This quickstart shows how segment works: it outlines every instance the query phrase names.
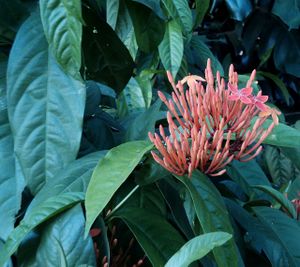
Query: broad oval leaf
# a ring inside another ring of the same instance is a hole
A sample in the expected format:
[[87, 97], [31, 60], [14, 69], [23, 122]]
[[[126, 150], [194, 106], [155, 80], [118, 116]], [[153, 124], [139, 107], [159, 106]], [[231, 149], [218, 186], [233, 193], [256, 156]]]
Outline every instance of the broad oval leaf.
[[280, 192], [276, 190], [269, 186], [259, 185], [254, 186], [254, 187], [267, 193], [274, 198], [277, 202], [281, 204], [283, 208], [287, 209], [286, 210], [292, 218], [296, 219], [297, 217], [296, 211], [294, 207], [288, 198], [286, 197]]
[[278, 16], [288, 25], [290, 29], [296, 29], [299, 27], [300, 23], [300, 2], [296, 0], [292, 1], [280, 0], [275, 0], [272, 8], [272, 12]]
[[66, 209], [84, 199], [84, 193], [78, 192], [69, 192], [48, 199], [34, 209], [32, 211], [28, 217], [21, 221], [18, 227], [15, 228], [9, 236], [3, 248], [0, 252], [0, 266], [4, 266], [3, 265], [17, 249], [19, 245], [26, 235], [38, 225]]
[[67, 73], [71, 74], [72, 76], [80, 79], [79, 71], [81, 64], [81, 39], [82, 35], [81, 14], [81, 0], [75, 0], [71, 1], [65, 0], [39, 0], [41, 17], [45, 34], [52, 52], [56, 59]]
[[188, 266], [193, 262], [202, 258], [214, 248], [222, 245], [228, 241], [233, 235], [223, 232], [211, 232], [213, 233], [208, 233], [195, 237], [187, 242], [184, 246], [181, 247], [179, 251], [174, 254], [168, 261], [164, 267], [184, 267]]
[[151, 149], [153, 145], [145, 141], [134, 141], [130, 142], [124, 143], [110, 150], [103, 159], [100, 160], [94, 171], [87, 190], [85, 203], [87, 220], [86, 218], [85, 236], [87, 236], [89, 230], [96, 218], [101, 212], [109, 201], [115, 192], [127, 178], [139, 162], [145, 153]]
[[255, 207], [254, 210], [257, 216], [266, 228], [267, 227], [271, 234], [273, 239], [277, 241], [281, 246], [281, 248], [285, 253], [288, 259], [288, 263], [284, 266], [296, 267], [300, 266], [300, 252], [299, 248], [300, 232], [300, 228], [299, 223], [282, 212], [276, 209], [265, 207]]
[[[203, 233], [208, 233], [218, 231], [226, 232], [232, 234], [233, 231], [226, 207], [220, 194], [213, 184], [209, 180], [205, 175], [198, 171], [194, 171], [191, 177], [183, 176], [174, 176], [185, 185], [191, 197], [195, 210], [197, 216], [199, 220]], [[219, 266], [238, 266], [238, 251], [234, 240], [231, 240], [221, 248], [214, 248], [213, 253], [216, 261]]]
[[150, 212], [142, 208], [124, 208], [117, 210], [113, 217], [116, 218], [120, 218], [126, 223], [128, 227], [134, 235], [146, 254], [153, 266], [163, 266], [170, 257], [184, 244], [184, 240], [174, 227], [163, 217], [155, 213]]
[[81, 205], [76, 205], [76, 206], [59, 215], [52, 219], [43, 227], [38, 248], [35, 252], [34, 261], [37, 266], [55, 267], [60, 266], [77, 266], [82, 264], [96, 266], [96, 262], [93, 242], [90, 236], [84, 240], [84, 228], [85, 220]]
[[165, 69], [170, 71], [172, 74], [174, 78], [175, 78], [178, 71], [181, 65], [181, 63], [183, 55], [183, 39], [180, 27], [175, 20], [170, 20], [167, 24], [165, 34], [163, 39], [158, 48], [160, 57], [163, 65]]
[[18, 158], [28, 186], [34, 195], [38, 192], [46, 180], [51, 179], [58, 169], [63, 168], [76, 157], [80, 142], [82, 121], [84, 109], [85, 90], [82, 83], [65, 74], [52, 56], [45, 38], [42, 33], [43, 31], [41, 21], [38, 13], [33, 13], [29, 19], [23, 24], [17, 35], [9, 57], [7, 80], [8, 111], [14, 137], [15, 153]]

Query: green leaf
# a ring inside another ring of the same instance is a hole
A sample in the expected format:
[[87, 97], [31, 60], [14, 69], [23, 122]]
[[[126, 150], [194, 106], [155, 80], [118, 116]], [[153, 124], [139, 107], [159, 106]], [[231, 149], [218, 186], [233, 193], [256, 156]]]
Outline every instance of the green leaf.
[[7, 110], [6, 87], [6, 72], [7, 58], [0, 54], [0, 156], [1, 160], [0, 179], [0, 219], [1, 223], [0, 232], [0, 239], [6, 240], [9, 234], [12, 230], [14, 226], [15, 216], [20, 206], [21, 202], [21, 193], [17, 189], [18, 178], [15, 174], [15, 166], [14, 149], [13, 138], [9, 122]]
[[181, 63], [183, 55], [183, 39], [180, 27], [175, 20], [170, 20], [167, 24], [167, 25], [164, 37], [158, 48], [160, 57], [163, 65], [165, 69], [171, 71], [172, 74], [174, 78], [175, 78], [178, 71], [181, 65]]
[[288, 189], [288, 198], [291, 200], [295, 199], [299, 199], [300, 195], [300, 177], [297, 177], [295, 180], [294, 179]]
[[66, 72], [70, 74], [74, 77], [80, 79], [79, 71], [81, 64], [81, 39], [82, 35], [81, 14], [81, 1], [79, 0], [70, 1], [66, 0], [39, 0], [40, 8], [41, 18], [46, 38], [47, 38], [51, 51], [58, 62]]
[[52, 178], [58, 170], [64, 168], [67, 164], [75, 159], [79, 148], [81, 136], [84, 107], [85, 93], [83, 84], [64, 73], [51, 54], [45, 38], [41, 33], [43, 32], [41, 21], [38, 13], [34, 13], [22, 26], [17, 35], [10, 54], [7, 73], [7, 87], [8, 109], [14, 140], [14, 147], [16, 155], [19, 160], [28, 186], [33, 194], [38, 193], [45, 181]]
[[34, 198], [30, 204], [26, 211], [25, 218], [30, 214], [32, 209], [36, 207], [45, 201], [49, 198], [55, 196], [68, 192], [81, 192], [85, 193], [93, 171], [100, 159], [104, 157], [107, 151], [101, 151], [99, 152], [92, 153], [74, 161], [65, 167], [67, 168], [60, 171], [49, 181], [43, 187]]
[[107, 23], [111, 26], [111, 28], [115, 30], [118, 17], [119, 7], [119, 0], [106, 0], [106, 19]]
[[184, 33], [186, 35], [192, 32], [193, 24], [192, 13], [189, 7], [189, 4], [187, 0], [162, 0], [163, 5], [164, 5], [168, 12], [168, 15], [172, 17], [174, 19], [179, 21]]
[[195, 237], [187, 242], [184, 246], [181, 247], [179, 251], [174, 254], [168, 261], [164, 267], [174, 267], [172, 266], [180, 267], [184, 267], [188, 266], [193, 262], [200, 259], [210, 252], [210, 251], [216, 247], [221, 246], [225, 243], [232, 238], [232, 235], [224, 232], [212, 232]]
[[213, 73], [215, 73], [219, 70], [221, 76], [224, 76], [224, 72], [223, 68], [221, 64], [218, 60], [212, 53], [208, 46], [204, 43], [200, 36], [193, 35], [193, 36], [190, 43], [190, 47], [193, 51], [193, 56], [192, 54], [193, 59], [195, 62], [195, 64], [199, 65], [203, 69], [205, 68], [207, 63], [207, 59], [210, 58], [212, 62], [212, 67]]
[[143, 92], [136, 79], [132, 77], [124, 89], [120, 94], [117, 100], [117, 104], [118, 116], [121, 117], [125, 117], [125, 116], [138, 111], [142, 111], [146, 109], [146, 102], [143, 95]]
[[280, 90], [284, 98], [287, 105], [290, 105], [290, 99], [291, 97], [289, 93], [287, 88], [281, 79], [279, 79], [276, 75], [272, 74], [273, 73], [259, 71], [259, 72], [256, 73], [259, 75], [261, 75], [272, 80]]
[[127, 178], [139, 162], [144, 154], [152, 148], [152, 145], [144, 141], [136, 141], [124, 143], [110, 150], [103, 159], [100, 160], [94, 171], [87, 190], [85, 203], [87, 220], [85, 230], [85, 236], [87, 236], [89, 230], [97, 216], [98, 216], [109, 201], [115, 192]]
[[[206, 176], [198, 171], [194, 171], [191, 177], [183, 176], [176, 176], [176, 178], [182, 182], [186, 187], [192, 199], [196, 213], [200, 223], [203, 233], [208, 233], [218, 231], [226, 232], [232, 234], [233, 230], [229, 218], [227, 209], [219, 192]], [[238, 266], [238, 250], [233, 239], [221, 248], [214, 248], [213, 253], [217, 264], [221, 266]]]
[[263, 171], [259, 165], [255, 160], [253, 160], [246, 162], [242, 162], [235, 160], [233, 162], [228, 165], [226, 169], [228, 174], [230, 178], [240, 185], [241, 187], [248, 196], [250, 196], [254, 193], [259, 196], [261, 196], [261, 193], [257, 190], [253, 190], [252, 186], [256, 185], [260, 185], [271, 186], [271, 185], [268, 179]]
[[207, 12], [209, 8], [210, 4], [210, 0], [197, 0], [195, 1], [196, 7], [196, 15], [194, 21], [194, 28], [196, 28], [201, 25], [205, 15]]
[[165, 29], [165, 25], [164, 21], [157, 16], [151, 9], [139, 3], [127, 0], [126, 4], [127, 2], [128, 9], [134, 26], [134, 30], [138, 47], [142, 51], [148, 53], [157, 49], [157, 47], [162, 40], [164, 35]]
[[84, 228], [85, 220], [81, 205], [76, 205], [76, 206], [52, 219], [43, 227], [38, 249], [35, 252], [34, 262], [39, 266], [55, 267], [60, 266], [77, 266], [82, 264], [86, 264], [96, 266], [96, 262], [93, 242], [91, 237], [84, 239]]
[[128, 128], [125, 134], [126, 141], [141, 140], [147, 140], [148, 138], [148, 132], [154, 132], [155, 128], [155, 122], [163, 117], [164, 117], [159, 111], [162, 102], [158, 99], [150, 108], [143, 112], [133, 119]]
[[184, 244], [184, 240], [181, 236], [169, 222], [163, 217], [157, 214], [141, 208], [124, 208], [117, 211], [114, 215], [115, 218], [120, 218], [126, 223], [128, 227], [134, 235], [146, 254], [153, 266], [162, 267], [171, 256]]
[[[300, 131], [297, 130], [292, 127], [286, 125], [281, 123], [280, 123], [276, 126], [275, 126], [273, 130], [269, 136], [265, 139], [263, 143], [282, 147], [289, 147], [294, 148], [296, 145], [296, 147], [300, 147]], [[272, 123], [272, 120], [268, 119], [267, 119], [264, 125], [267, 127]]]
[[272, 12], [278, 16], [288, 25], [290, 29], [296, 29], [299, 27], [300, 23], [300, 2], [297, 0], [291, 1], [279, 0], [275, 0], [272, 8]]
[[38, 225], [73, 205], [83, 200], [84, 198], [84, 193], [76, 192], [65, 193], [48, 199], [34, 209], [26, 219], [22, 220], [18, 227], [14, 229], [8, 238], [3, 248], [0, 252], [0, 266], [2, 266], [17, 249], [19, 245], [26, 235]]
[[231, 15], [232, 18], [239, 21], [244, 21], [244, 20], [252, 10], [252, 5], [250, 0], [225, 0], [225, 2], [227, 6], [230, 11]]
[[288, 261], [284, 266], [296, 267], [300, 266], [300, 251], [298, 248], [300, 237], [300, 227], [296, 220], [289, 218], [287, 215], [280, 211], [272, 208], [262, 207], [257, 207], [253, 209], [259, 219], [268, 230], [272, 233], [273, 237], [281, 246], [281, 248], [285, 253], [288, 259]]
[[254, 187], [267, 193], [271, 196], [279, 203], [283, 206], [292, 218], [297, 218], [296, 210], [295, 209], [291, 202], [290, 202], [286, 196], [285, 196], [280, 192], [276, 190], [269, 186], [257, 185], [258, 186], [254, 186]]
[[126, 47], [119, 38], [116, 33], [93, 9], [83, 6], [82, 12], [83, 14], [83, 18], [86, 24], [83, 30], [82, 46], [83, 52], [85, 71], [85, 76], [90, 79], [106, 84], [119, 92], [125, 87], [132, 75], [134, 63], [130, 54]]
[[165, 17], [163, 13], [160, 5], [160, 1], [154, 0], [130, 0], [132, 1], [140, 3], [146, 6], [152, 10], [159, 18], [164, 19], [165, 19]]

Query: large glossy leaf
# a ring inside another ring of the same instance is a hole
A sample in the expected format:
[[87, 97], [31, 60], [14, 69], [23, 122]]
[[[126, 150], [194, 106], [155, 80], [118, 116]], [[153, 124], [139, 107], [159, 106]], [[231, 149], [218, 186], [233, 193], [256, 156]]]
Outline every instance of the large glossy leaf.
[[34, 195], [38, 192], [46, 180], [51, 179], [58, 169], [63, 168], [76, 157], [80, 142], [85, 93], [82, 83], [65, 74], [52, 56], [45, 38], [42, 33], [43, 31], [41, 21], [38, 13], [34, 13], [22, 26], [19, 31], [11, 51], [8, 66], [7, 84], [8, 110], [13, 134], [16, 155], [20, 162], [28, 186]]
[[98, 216], [109, 201], [115, 192], [127, 178], [139, 162], [144, 154], [151, 149], [152, 145], [145, 141], [134, 141], [130, 142], [124, 143], [110, 150], [103, 159], [100, 160], [94, 171], [87, 190], [85, 204], [87, 221], [85, 231], [85, 235], [87, 235], [89, 230], [96, 218]]
[[128, 9], [134, 26], [134, 30], [137, 42], [139, 49], [147, 53], [157, 49], [157, 47], [162, 40], [164, 35], [165, 29], [165, 25], [164, 21], [160, 18], [149, 8], [139, 3], [127, 0], [126, 4], [127, 2]]
[[15, 216], [20, 206], [21, 197], [17, 190], [17, 178], [15, 175], [15, 167], [14, 150], [13, 139], [9, 122], [8, 117], [7, 109], [6, 88], [6, 72], [7, 58], [0, 54], [0, 156], [1, 160], [0, 179], [0, 219], [1, 223], [0, 232], [0, 237], [5, 241], [8, 235], [12, 230], [14, 226]]
[[64, 0], [39, 0], [40, 8], [41, 18], [46, 38], [47, 38], [51, 51], [58, 62], [66, 72], [79, 79], [79, 71], [81, 64], [81, 39], [82, 35], [81, 14], [81, 1], [79, 0], [70, 1]]
[[296, 219], [297, 217], [296, 211], [289, 199], [280, 192], [276, 190], [269, 186], [258, 185], [254, 187], [267, 193], [273, 197], [276, 201], [282, 205], [282, 206], [292, 218]]
[[60, 171], [49, 181], [45, 185], [38, 193], [34, 198], [30, 204], [26, 211], [25, 217], [29, 216], [32, 209], [39, 205], [50, 197], [57, 196], [66, 192], [81, 192], [85, 193], [93, 171], [97, 164], [99, 160], [105, 156], [106, 151], [100, 151], [85, 156], [73, 162], [66, 166], [66, 168]]
[[181, 236], [169, 222], [163, 217], [157, 214], [141, 208], [124, 208], [117, 211], [114, 215], [114, 217], [122, 219], [127, 225], [136, 238], [139, 243], [145, 252], [147, 256], [153, 265], [158, 267], [163, 266], [172, 255], [184, 244], [184, 240]]
[[106, 0], [106, 19], [107, 23], [111, 26], [112, 29], [115, 29], [118, 17], [119, 7], [119, 0]]
[[258, 196], [259, 196], [263, 195], [258, 190], [254, 190], [251, 186], [258, 185], [262, 185], [271, 186], [271, 185], [268, 179], [263, 171], [259, 165], [255, 160], [253, 160], [246, 162], [242, 162], [235, 160], [229, 165], [228, 165], [226, 169], [228, 174], [230, 178], [240, 185], [244, 192], [249, 196], [254, 193]]
[[14, 229], [8, 238], [3, 248], [0, 252], [0, 267], [4, 264], [17, 249], [19, 245], [26, 235], [38, 225], [73, 205], [83, 200], [84, 198], [84, 193], [78, 192], [69, 192], [48, 199], [40, 205], [33, 209], [29, 216], [28, 215], [26, 219], [22, 220], [18, 227]]
[[[198, 171], [194, 171], [191, 177], [183, 176], [176, 176], [186, 187], [192, 199], [193, 204], [202, 229], [203, 233], [207, 233], [211, 232], [220, 231], [226, 232], [232, 234], [233, 230], [229, 219], [228, 212], [220, 194], [213, 184], [209, 180], [206, 176]], [[221, 248], [214, 248], [213, 253], [217, 264], [221, 266], [238, 266], [238, 250], [233, 239]]]
[[65, 266], [78, 266], [82, 264], [96, 266], [94, 247], [91, 237], [84, 239], [84, 226], [85, 220], [82, 209], [80, 205], [76, 205], [76, 206], [50, 220], [43, 229], [40, 239], [40, 242], [38, 248], [35, 252], [35, 259], [34, 261], [37, 266], [47, 266], [52, 267], [63, 266], [62, 262], [64, 262]]
[[83, 18], [86, 24], [83, 30], [83, 39], [82, 44], [84, 59], [84, 64], [86, 68], [84, 71], [85, 76], [90, 79], [95, 80], [108, 85], [119, 92], [125, 87], [132, 74], [134, 64], [128, 50], [111, 27], [104, 21], [102, 17], [98, 16], [94, 10], [85, 6], [82, 8]]
[[188, 266], [193, 262], [202, 258], [214, 248], [222, 245], [230, 239], [233, 236], [224, 232], [212, 232], [195, 237], [187, 242], [185, 245], [181, 247], [179, 251], [174, 254], [168, 261], [164, 267], [174, 267], [172, 266], [180, 267], [184, 267]]
[[183, 55], [183, 39], [180, 27], [177, 23], [176, 20], [170, 20], [167, 24], [165, 34], [163, 39], [158, 48], [160, 57], [163, 65], [165, 69], [170, 71], [172, 74], [174, 78], [175, 78], [178, 71], [181, 65], [181, 63]]
[[181, 25], [182, 29], [185, 34], [186, 35], [192, 32], [193, 24], [192, 13], [190, 7], [189, 9], [189, 4], [187, 0], [162, 0], [162, 4], [164, 5], [168, 12], [169, 16], [170, 16], [177, 20]]
[[198, 65], [203, 69], [204, 69], [207, 63], [207, 59], [210, 58], [212, 62], [212, 67], [214, 74], [218, 71], [220, 72], [221, 76], [224, 76], [224, 72], [223, 68], [221, 64], [218, 60], [212, 53], [208, 46], [204, 43], [200, 36], [194, 35], [191, 40], [191, 41], [189, 45], [193, 52], [193, 53], [189, 55], [188, 60], [191, 65], [193, 63]]
[[297, 0], [290, 1], [280, 0], [275, 0], [272, 8], [272, 12], [280, 17], [289, 27], [291, 29], [295, 28], [296, 29], [299, 27], [300, 23], [300, 2]]
[[289, 218], [287, 215], [280, 211], [275, 209], [264, 207], [256, 207], [254, 210], [259, 219], [269, 230], [272, 234], [274, 239], [281, 244], [283, 250], [286, 254], [288, 259], [288, 263], [284, 266], [296, 267], [300, 265], [300, 250], [298, 249], [300, 237], [300, 227], [296, 220]]
[[227, 7], [228, 7], [231, 13], [231, 17], [239, 21], [243, 21], [248, 15], [251, 11], [252, 9], [252, 5], [250, 0], [226, 0]]

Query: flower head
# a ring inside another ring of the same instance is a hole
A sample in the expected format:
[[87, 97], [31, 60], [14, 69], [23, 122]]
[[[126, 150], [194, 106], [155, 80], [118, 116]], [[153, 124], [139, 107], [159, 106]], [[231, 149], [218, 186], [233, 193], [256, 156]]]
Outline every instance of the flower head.
[[[188, 174], [190, 176], [195, 168], [213, 176], [221, 175], [226, 171], [224, 167], [234, 159], [242, 161], [249, 161], [261, 152], [262, 148], [261, 144], [271, 132], [276, 123], [276, 119], [266, 130], [262, 127], [267, 118], [275, 112], [268, 109], [269, 113], [261, 113], [267, 111], [264, 104], [268, 99], [259, 92], [256, 96], [252, 96], [252, 83], [255, 77], [255, 71], [253, 71], [245, 88], [238, 90], [238, 76], [231, 64], [229, 71], [229, 81], [227, 89], [224, 80], [217, 71], [216, 82], [211, 67], [211, 61], [208, 60], [205, 72], [205, 82], [197, 76], [189, 75], [176, 84], [171, 74], [167, 72], [168, 78], [173, 88], [172, 99], [167, 99], [162, 92], [157, 93], [167, 107], [168, 135], [160, 124], [159, 133], [149, 133], [149, 137], [159, 152], [152, 151], [154, 160], [171, 172], [178, 175]], [[253, 118], [255, 122], [251, 129]], [[183, 88], [187, 82], [187, 89]]]

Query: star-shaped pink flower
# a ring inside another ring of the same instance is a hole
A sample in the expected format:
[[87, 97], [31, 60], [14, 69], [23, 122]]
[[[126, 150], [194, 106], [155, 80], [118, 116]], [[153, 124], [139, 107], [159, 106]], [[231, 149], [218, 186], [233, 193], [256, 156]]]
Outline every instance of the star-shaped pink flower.
[[228, 87], [231, 94], [229, 95], [228, 99], [231, 100], [235, 101], [239, 100], [244, 103], [247, 104], [251, 104], [252, 102], [251, 98], [250, 97], [252, 93], [253, 88], [251, 87], [242, 88], [240, 91], [237, 86], [238, 85], [233, 85], [230, 83], [228, 83]]
[[256, 107], [262, 111], [266, 111], [268, 110], [268, 106], [264, 104], [268, 100], [268, 96], [264, 95], [262, 95], [262, 91], [259, 91], [257, 95], [258, 96], [253, 96], [252, 98], [252, 102]]

